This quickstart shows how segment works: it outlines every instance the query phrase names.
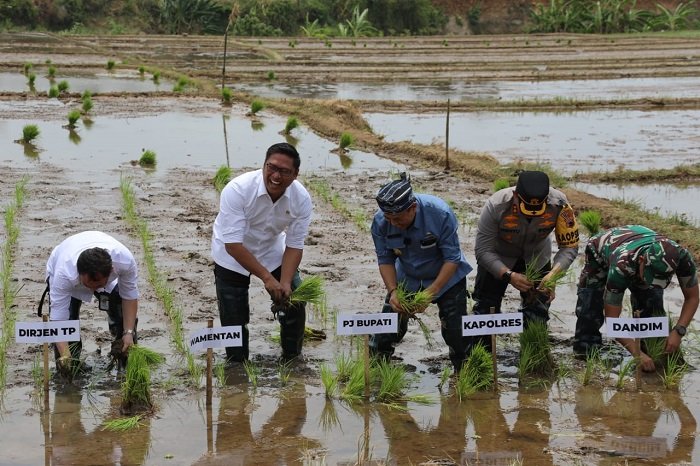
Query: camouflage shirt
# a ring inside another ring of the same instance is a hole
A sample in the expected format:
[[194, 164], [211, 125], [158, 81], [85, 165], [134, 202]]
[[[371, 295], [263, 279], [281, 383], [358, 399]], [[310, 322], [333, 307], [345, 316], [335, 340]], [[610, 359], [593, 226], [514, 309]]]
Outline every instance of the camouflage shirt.
[[[599, 233], [591, 238], [586, 247], [586, 261], [581, 276], [580, 285], [586, 287], [605, 287], [605, 304], [621, 306], [625, 289], [629, 288], [646, 289], [653, 287], [667, 288], [675, 272], [681, 288], [688, 288], [697, 285], [696, 265], [689, 251], [675, 242], [641, 225], [630, 225], [622, 227], [614, 228]], [[644, 279], [639, 275], [639, 256], [645, 257], [645, 268]], [[648, 251], [659, 251], [650, 261]]]

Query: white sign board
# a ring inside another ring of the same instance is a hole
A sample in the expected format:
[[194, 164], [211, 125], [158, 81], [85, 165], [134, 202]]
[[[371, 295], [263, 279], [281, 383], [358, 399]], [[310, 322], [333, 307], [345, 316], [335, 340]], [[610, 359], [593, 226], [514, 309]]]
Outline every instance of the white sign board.
[[18, 343], [49, 343], [75, 341], [80, 341], [80, 320], [67, 320], [65, 321], [31, 322], [17, 322], [15, 325], [15, 341]]
[[210, 348], [238, 347], [242, 346], [242, 326], [227, 326], [223, 327], [206, 328], [190, 333], [189, 338], [189, 347], [192, 352], [198, 352]]
[[510, 334], [515, 333], [521, 333], [523, 330], [523, 313], [517, 311], [516, 313], [498, 314], [490, 314], [462, 316], [462, 336], [473, 335]]
[[668, 322], [668, 317], [634, 318], [616, 318], [608, 317], [606, 320], [606, 333], [608, 337], [626, 338], [668, 337], [669, 333]]
[[380, 313], [378, 314], [339, 314], [337, 318], [337, 324], [336, 335], [358, 335], [388, 333], [398, 333], [398, 313]]

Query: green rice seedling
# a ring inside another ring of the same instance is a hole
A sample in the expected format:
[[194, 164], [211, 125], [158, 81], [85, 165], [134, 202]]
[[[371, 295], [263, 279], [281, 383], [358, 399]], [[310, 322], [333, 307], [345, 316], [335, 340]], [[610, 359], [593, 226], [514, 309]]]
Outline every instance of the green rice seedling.
[[340, 353], [336, 355], [335, 360], [336, 372], [339, 382], [345, 382], [349, 379], [351, 374], [354, 361], [350, 356], [344, 353]]
[[222, 102], [226, 105], [231, 105], [233, 93], [231, 89], [224, 86], [221, 90], [221, 94]]
[[52, 65], [51, 64], [48, 68], [47, 72], [49, 79], [51, 79], [55, 78], [56, 72], [56, 68]]
[[519, 372], [521, 376], [528, 375], [550, 376], [553, 372], [553, 362], [550, 345], [547, 325], [546, 322], [532, 321], [519, 336], [520, 344]]
[[139, 345], [134, 345], [129, 349], [128, 356], [128, 360], [126, 368], [125, 379], [122, 385], [122, 406], [126, 411], [141, 410], [147, 410], [152, 408], [150, 372], [152, 367], [164, 362], [164, 357], [154, 351]]
[[93, 107], [93, 102], [91, 98], [92, 97], [87, 96], [86, 98], [85, 95], [82, 99], [82, 105], [81, 107], [83, 114], [86, 114], [90, 112], [90, 111]]
[[51, 85], [48, 91], [48, 97], [51, 98], [56, 98], [58, 97], [60, 93], [57, 86], [55, 85]]
[[365, 380], [364, 365], [363, 360], [355, 360], [352, 364], [348, 380], [339, 394], [340, 398], [350, 402], [359, 401], [364, 395]]
[[75, 128], [78, 121], [81, 117], [81, 113], [78, 109], [74, 109], [70, 111], [69, 112], [67, 116], [68, 123], [67, 127], [70, 128]]
[[34, 88], [36, 80], [36, 74], [34, 73], [29, 73], [27, 77], [29, 87], [32, 88]]
[[149, 167], [153, 167], [156, 163], [156, 154], [154, 151], [150, 150], [145, 150], [142, 154], [139, 160], [139, 165], [142, 166]]
[[510, 181], [506, 178], [499, 178], [494, 181], [493, 187], [493, 191], [496, 192], [502, 189], [507, 188], [510, 186]]
[[526, 263], [525, 267], [524, 274], [527, 280], [534, 284], [536, 284], [540, 282], [543, 276], [541, 269], [538, 265], [539, 256], [534, 256]]
[[23, 127], [22, 136], [21, 142], [27, 144], [33, 143], [34, 140], [40, 135], [40, 131], [38, 125], [34, 124], [28, 124]]
[[225, 369], [226, 367], [225, 361], [221, 360], [214, 364], [213, 369], [213, 373], [217, 383], [217, 387], [221, 388], [225, 387], [227, 382], [227, 377]]
[[268, 71], [267, 75], [267, 79], [270, 81], [277, 79], [276, 75], [274, 71]]
[[460, 402], [467, 397], [479, 391], [488, 389], [493, 386], [493, 365], [490, 352], [485, 348], [483, 344], [478, 343], [474, 348], [460, 370], [456, 375], [455, 382], [455, 392]]
[[298, 127], [299, 125], [299, 120], [294, 116], [289, 116], [287, 120], [284, 130], [285, 135], [286, 134], [290, 134], [292, 130]]
[[108, 60], [106, 65], [106, 69], [111, 71], [112, 70], [115, 68], [115, 61], [113, 60]]
[[261, 372], [259, 367], [255, 365], [252, 361], [246, 360], [243, 365], [247, 376], [253, 387], [256, 388], [258, 385], [259, 377]]
[[145, 74], [145, 70], [146, 71], [144, 66], [140, 66], [139, 65], [138, 70], [139, 75], [143, 76]]
[[656, 363], [661, 362], [665, 354], [666, 338], [660, 337], [650, 337], [642, 340], [642, 350]]
[[568, 275], [568, 270], [563, 270], [559, 269], [549, 277], [546, 280], [542, 280], [539, 287], [542, 289], [549, 290], [551, 291], [555, 289], [557, 285], [561, 283], [565, 280]]
[[392, 364], [388, 361], [379, 358], [375, 365], [379, 382], [379, 387], [376, 397], [378, 401], [389, 403], [394, 402], [401, 399], [408, 385], [407, 373], [403, 365], [397, 364]]
[[328, 399], [332, 398], [336, 395], [338, 388], [338, 377], [334, 375], [329, 365], [325, 363], [321, 363], [320, 368], [320, 374], [321, 380], [325, 390], [325, 395]]
[[35, 389], [38, 389], [42, 387], [44, 382], [43, 365], [42, 358], [41, 354], [37, 354], [33, 360], [32, 365], [31, 374]]
[[589, 234], [589, 236], [592, 236], [599, 232], [601, 227], [601, 215], [598, 211], [590, 210], [586, 210], [581, 212], [578, 216], [578, 222], [585, 227]]
[[322, 303], [325, 295], [323, 288], [324, 281], [322, 276], [318, 275], [304, 277], [298, 287], [293, 290], [288, 300], [288, 304], [292, 305], [303, 302], [315, 305]]
[[186, 88], [190, 83], [189, 79], [188, 78], [184, 76], [180, 76], [177, 81], [173, 88], [174, 93], [175, 92], [181, 92], [185, 90]]
[[250, 115], [255, 115], [263, 109], [265, 108], [265, 105], [263, 101], [259, 99], [254, 99], [251, 103], [250, 111]]
[[115, 419], [104, 422], [102, 429], [103, 431], [105, 430], [115, 432], [122, 432], [143, 426], [141, 422], [142, 416], [140, 415], [134, 415], [134, 416], [122, 418]]
[[340, 137], [339, 144], [339, 148], [342, 150], [347, 150], [355, 141], [355, 139], [353, 135], [347, 132], [343, 132]]
[[32, 64], [27, 62], [28, 63], [24, 63], [23, 68], [23, 72], [25, 75], [29, 75], [28, 74], [33, 67], [33, 65]]
[[449, 366], [445, 366], [441, 372], [439, 381], [438, 386], [438, 387], [441, 391], [442, 389], [449, 381], [451, 373], [451, 370]]
[[231, 180], [233, 171], [230, 167], [226, 165], [220, 166], [212, 180], [214, 186], [216, 190], [220, 193], [226, 185]]
[[674, 389], [678, 388], [683, 377], [689, 370], [689, 368], [680, 350], [669, 355], [666, 361], [663, 373], [661, 376], [662, 382], [667, 389]]
[[57, 87], [59, 91], [59, 93], [63, 93], [68, 91], [69, 87], [69, 85], [68, 81], [64, 80], [62, 80], [57, 83]]
[[411, 292], [406, 289], [405, 283], [402, 282], [398, 284], [396, 291], [396, 297], [403, 310], [411, 316], [414, 316], [417, 312], [421, 312], [432, 302], [432, 295], [427, 290], [420, 290], [415, 292]]
[[598, 347], [594, 347], [587, 355], [586, 357], [584, 369], [580, 379], [582, 385], [589, 385], [592, 380], [596, 370], [601, 364], [600, 357], [600, 350]]
[[291, 376], [291, 368], [289, 363], [280, 363], [278, 367], [278, 374], [280, 378], [280, 382], [282, 386], [286, 386], [288, 384], [290, 376]]
[[82, 94], [81, 95], [81, 99], [84, 100], [92, 97], [93, 95], [91, 91], [89, 90], [84, 90]]
[[152, 75], [152, 80], [156, 85], [160, 83], [161, 72], [159, 71], [154, 71]]
[[625, 383], [628, 376], [632, 373], [635, 368], [637, 362], [635, 358], [630, 358], [625, 362], [620, 365], [620, 369], [618, 373], [618, 376], [616, 384], [616, 388], [620, 389], [624, 388]]

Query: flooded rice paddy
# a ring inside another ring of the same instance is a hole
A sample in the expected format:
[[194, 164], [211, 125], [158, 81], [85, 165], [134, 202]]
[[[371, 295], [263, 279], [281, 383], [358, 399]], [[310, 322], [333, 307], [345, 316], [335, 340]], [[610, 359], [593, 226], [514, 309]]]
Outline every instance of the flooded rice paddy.
[[119, 73], [105, 71], [82, 76], [73, 74], [66, 75], [58, 73], [52, 80], [38, 71], [33, 90], [29, 86], [27, 76], [21, 73], [0, 72], [0, 92], [15, 93], [30, 91], [43, 93], [47, 93], [50, 87], [61, 81], [68, 81], [70, 92], [82, 93], [87, 90], [94, 93], [117, 92], [128, 92], [132, 93], [145, 92], [152, 92], [172, 89], [173, 83], [168, 80], [160, 80], [156, 83], [147, 75], [141, 76], [136, 72], [120, 71]]
[[[424, 318], [436, 343], [431, 347], [415, 323], [397, 350], [397, 359], [411, 374], [407, 395], [428, 395], [429, 405], [402, 400], [392, 405], [327, 399], [319, 374], [322, 363], [335, 367], [337, 354], [358, 355], [359, 342], [335, 335], [332, 322], [317, 309], [309, 312], [308, 326], [326, 329], [327, 340], [304, 343], [305, 360], [294, 364], [286, 380], [278, 362], [277, 324], [270, 315], [267, 294], [255, 280], [251, 289], [251, 356], [261, 375], [254, 384], [239, 366], [226, 369], [226, 382], [214, 388], [212, 409], [206, 408], [203, 381], [195, 388], [188, 386], [183, 360], [170, 344], [170, 325], [141, 265], [140, 343], [167, 355], [167, 364], [153, 373], [155, 409], [137, 428], [120, 434], [103, 429], [105, 421], [119, 417], [121, 375], [106, 370], [109, 340], [104, 319], [94, 305], [83, 306], [84, 356], [94, 370], [70, 383], [53, 377], [48, 397], [43, 397], [31, 375], [39, 349], [34, 345], [12, 345], [8, 362], [8, 385], [0, 412], [0, 465], [137, 465], [406, 465], [679, 465], [700, 463], [700, 447], [696, 443], [700, 404], [698, 372], [700, 345], [694, 325], [684, 343], [692, 368], [677, 389], [665, 389], [656, 373], [645, 377], [640, 391], [632, 375], [620, 374], [620, 366], [598, 370], [590, 383], [583, 383], [584, 363], [573, 359], [570, 347], [574, 324], [575, 280], [582, 263], [578, 258], [566, 283], [558, 286], [549, 324], [555, 360], [563, 367], [555, 378], [534, 381], [518, 376], [519, 343], [514, 337], [498, 337], [498, 391], [475, 394], [460, 401], [451, 385], [440, 383], [441, 370], [449, 364], [435, 307], [430, 308]], [[6, 98], [0, 102], [0, 190], [4, 199], [11, 199], [20, 176], [29, 176], [27, 200], [20, 217], [20, 239], [13, 277], [21, 288], [16, 301], [19, 321], [36, 321], [34, 309], [43, 287], [43, 266], [52, 247], [69, 233], [95, 227], [112, 233], [143, 258], [142, 245], [123, 220], [118, 182], [123, 175], [134, 184], [138, 210], [152, 228], [155, 259], [185, 313], [184, 334], [203, 328], [210, 317], [218, 324], [209, 246], [218, 197], [210, 182], [216, 168], [227, 163], [236, 170], [259, 166], [265, 149], [283, 137], [284, 117], [265, 111], [254, 121], [239, 104], [224, 110], [212, 99], [151, 98], [140, 100], [127, 96], [95, 97], [95, 113], [71, 132], [64, 127], [66, 111], [80, 104], [78, 100]], [[569, 113], [533, 112], [486, 112], [453, 115], [449, 146], [492, 153], [504, 162], [520, 159], [550, 163], [556, 170], [572, 173], [622, 166], [656, 168], [699, 161], [695, 110], [649, 111], [616, 110]], [[301, 272], [325, 277], [329, 312], [378, 312], [384, 295], [368, 233], [314, 193], [315, 213]], [[370, 216], [376, 207], [372, 196], [390, 173], [407, 167], [358, 149], [338, 156], [335, 143], [304, 127], [295, 129], [289, 139], [302, 153], [302, 178], [307, 185], [327, 183], [349, 207]], [[462, 222], [459, 239], [472, 264], [475, 221], [493, 180], [467, 182], [434, 170], [413, 168], [417, 185], [452, 202]], [[365, 118], [388, 139], [444, 143], [444, 118], [437, 115], [368, 114]], [[694, 186], [683, 196], [672, 188], [588, 186], [588, 190], [635, 199], [649, 191], [679, 206], [675, 214], [696, 218], [691, 210], [680, 207], [694, 198]], [[397, 84], [394, 95], [389, 85], [348, 92], [401, 97], [440, 94], [444, 89]], [[520, 86], [522, 98], [570, 93], [575, 84], [552, 81]], [[601, 80], [589, 87], [601, 96], [642, 87], [641, 81]], [[38, 124], [42, 132], [33, 153], [14, 141], [25, 123]], [[157, 152], [157, 168], [147, 171], [131, 164], [145, 148]], [[683, 298], [675, 283], [665, 293], [665, 305], [677, 317]], [[503, 304], [508, 311], [517, 310], [517, 294], [509, 292]], [[499, 82], [483, 89], [495, 96], [510, 92]], [[172, 42], [191, 50], [193, 38], [171, 37]], [[694, 80], [677, 79], [677, 88], [694, 87]], [[140, 51], [146, 38], [132, 42]], [[317, 99], [334, 86], [321, 87]], [[643, 95], [652, 95], [654, 79]], [[104, 64], [106, 56], [89, 60]], [[128, 39], [103, 37], [104, 42]]]

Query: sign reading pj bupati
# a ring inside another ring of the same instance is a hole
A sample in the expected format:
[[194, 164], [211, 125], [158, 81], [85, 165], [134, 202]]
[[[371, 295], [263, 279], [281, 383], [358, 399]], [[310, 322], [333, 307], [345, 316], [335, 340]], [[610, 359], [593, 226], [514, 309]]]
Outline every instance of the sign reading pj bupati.
[[608, 317], [606, 320], [606, 332], [608, 337], [627, 338], [667, 337], [669, 334], [668, 321], [668, 317], [634, 318], [616, 318]]
[[15, 325], [15, 339], [17, 343], [50, 343], [72, 341], [80, 341], [80, 324], [79, 320], [68, 320], [66, 321], [28, 322], [17, 322]]
[[462, 316], [462, 332], [463, 336], [472, 335], [483, 335], [500, 334], [521, 333], [523, 330], [523, 315], [520, 311], [515, 313], [499, 314], [490, 314]]
[[398, 333], [398, 313], [380, 313], [378, 314], [339, 314], [337, 318], [337, 324], [336, 335], [357, 335], [387, 333]]

